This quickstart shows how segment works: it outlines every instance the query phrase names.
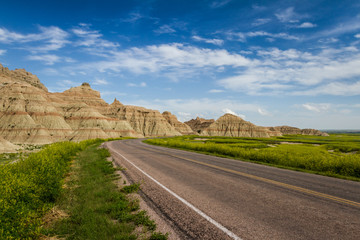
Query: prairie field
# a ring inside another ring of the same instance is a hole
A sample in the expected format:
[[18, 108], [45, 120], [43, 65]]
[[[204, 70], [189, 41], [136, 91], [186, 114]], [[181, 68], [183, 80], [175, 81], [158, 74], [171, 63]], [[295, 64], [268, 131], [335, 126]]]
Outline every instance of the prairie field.
[[149, 139], [144, 142], [151, 144], [193, 151], [259, 163], [285, 168], [315, 173], [330, 176], [343, 178], [360, 181], [360, 134], [332, 134], [328, 137], [297, 135], [288, 135], [279, 137], [265, 138], [212, 137], [197, 136], [195, 135], [156, 139]]

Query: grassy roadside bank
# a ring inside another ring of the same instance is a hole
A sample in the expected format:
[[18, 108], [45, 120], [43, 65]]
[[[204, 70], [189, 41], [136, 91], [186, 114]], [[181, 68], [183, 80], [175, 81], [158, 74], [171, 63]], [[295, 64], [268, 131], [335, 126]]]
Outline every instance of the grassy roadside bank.
[[114, 181], [119, 178], [111, 162], [105, 159], [111, 155], [106, 149], [99, 149], [97, 143], [88, 147], [83, 151], [79, 153], [73, 161], [71, 170], [66, 180], [65, 187], [56, 204], [58, 209], [66, 214], [57, 219], [50, 219], [47, 225], [47, 235], [61, 238], [74, 239], [167, 239], [166, 235], [155, 232], [156, 226], [154, 222], [147, 216], [146, 212], [140, 210], [138, 201], [129, 197], [129, 194], [138, 190], [140, 185], [136, 184], [124, 187], [120, 190]]
[[46, 211], [50, 209], [61, 192], [62, 181], [69, 168], [69, 163], [75, 154], [98, 140], [90, 140], [79, 143], [65, 142], [52, 144], [47, 146], [39, 152], [30, 154], [27, 158], [21, 159], [13, 163], [0, 165], [0, 239], [35, 239], [39, 237], [41, 233], [41, 220]]
[[341, 135], [332, 135], [329, 137], [305, 136], [291, 136], [275, 137], [266, 139], [258, 138], [239, 138], [223, 137], [183, 136], [170, 138], [156, 139], [150, 139], [143, 141], [150, 144], [187, 150], [213, 155], [270, 165], [289, 169], [302, 171], [358, 181], [360, 181], [360, 135], [343, 134]]
[[[2, 155], [0, 166], [0, 239], [45, 239], [49, 236], [60, 235], [66, 239], [166, 239], [165, 235], [154, 231], [156, 226], [147, 216], [145, 212], [139, 210], [138, 202], [127, 199], [127, 194], [137, 190], [140, 186], [134, 185], [122, 188], [121, 192], [113, 182], [117, 177], [111, 163], [106, 160], [108, 153], [106, 149], [98, 149], [97, 146], [105, 140], [95, 139], [78, 143], [70, 142], [55, 143], [44, 147], [40, 152], [32, 153], [25, 157], [20, 157], [16, 155]], [[59, 218], [60, 214], [64, 218]]]

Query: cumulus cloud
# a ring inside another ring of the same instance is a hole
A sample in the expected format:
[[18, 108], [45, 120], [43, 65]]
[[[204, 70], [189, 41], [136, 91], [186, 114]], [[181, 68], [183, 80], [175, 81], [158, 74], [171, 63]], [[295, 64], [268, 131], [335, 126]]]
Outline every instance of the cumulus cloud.
[[197, 41], [199, 41], [212, 44], [220, 46], [223, 45], [224, 41], [220, 39], [210, 39], [204, 38], [197, 36], [193, 36], [192, 38]]
[[271, 116], [271, 115], [267, 110], [260, 108], [258, 108], [258, 113], [263, 116]]
[[300, 20], [298, 20], [300, 16], [294, 11], [294, 7], [289, 7], [288, 9], [282, 10], [275, 14], [276, 18], [280, 21], [283, 22], [287, 22], [294, 23], [292, 22], [297, 22]]
[[7, 51], [8, 50], [4, 50], [0, 49], [0, 56], [5, 54]]
[[253, 62], [239, 54], [231, 53], [226, 50], [216, 50], [204, 48], [199, 48], [176, 43], [174, 44], [169, 44], [153, 45], [140, 48], [135, 47], [122, 51], [113, 51], [111, 56], [108, 57], [107, 60], [98, 62], [85, 64], [81, 66], [81, 68], [92, 69], [96, 69], [103, 72], [109, 70], [119, 72], [122, 70], [127, 70], [139, 74], [148, 73], [163, 72], [175, 71], [176, 73], [180, 73], [184, 71], [188, 73], [193, 73], [200, 68], [203, 70], [207, 67], [214, 67], [231, 66], [235, 67], [252, 65]]
[[317, 25], [310, 22], [305, 22], [301, 24], [297, 27], [300, 28], [313, 28], [317, 26]]
[[360, 32], [359, 34], [357, 34], [353, 37], [357, 38], [360, 38]]
[[[286, 50], [282, 50], [275, 48], [258, 50], [256, 54], [260, 57], [258, 63], [243, 70], [236, 75], [228, 77], [218, 80], [218, 84], [227, 89], [246, 93], [252, 95], [268, 94], [269, 95], [279, 94], [296, 95], [314, 95], [318, 94], [339, 95], [360, 95], [358, 82], [351, 83], [349, 80], [360, 77], [360, 57], [359, 50], [353, 46], [339, 49], [325, 49], [318, 54], [314, 54], [293, 49]], [[349, 82], [342, 82], [347, 79]]]
[[232, 110], [228, 108], [224, 108], [223, 110], [222, 108], [222, 112], [226, 114], [228, 113], [233, 115], [241, 117], [243, 119], [247, 118], [246, 117], [246, 116], [242, 114], [238, 114], [233, 111]]
[[331, 106], [329, 103], [305, 103], [307, 104], [302, 104], [302, 107], [310, 111], [315, 112], [321, 113], [319, 112], [325, 112], [329, 110]]

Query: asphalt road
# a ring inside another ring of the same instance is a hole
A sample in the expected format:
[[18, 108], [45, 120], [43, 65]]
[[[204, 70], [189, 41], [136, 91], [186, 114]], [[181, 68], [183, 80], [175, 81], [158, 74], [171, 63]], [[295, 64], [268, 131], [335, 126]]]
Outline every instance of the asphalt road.
[[126, 174], [133, 182], [141, 182], [141, 195], [148, 204], [169, 223], [181, 239], [313, 239], [360, 239], [360, 182], [356, 182], [287, 170], [256, 164], [184, 151], [143, 144], [140, 139], [110, 142], [106, 143], [116, 163], [126, 168]]

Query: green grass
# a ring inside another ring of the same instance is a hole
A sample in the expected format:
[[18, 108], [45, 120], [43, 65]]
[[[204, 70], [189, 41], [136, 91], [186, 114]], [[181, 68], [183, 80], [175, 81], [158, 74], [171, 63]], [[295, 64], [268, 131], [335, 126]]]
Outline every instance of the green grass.
[[21, 159], [13, 163], [0, 165], [0, 239], [36, 239], [40, 236], [41, 230], [42, 218], [46, 211], [50, 209], [61, 192], [62, 181], [69, 167], [70, 158], [94, 141], [87, 141], [80, 143], [71, 143], [69, 142], [57, 143], [47, 146], [39, 152], [30, 154], [27, 158]]
[[155, 232], [156, 226], [154, 222], [148, 216], [145, 211], [140, 211], [138, 201], [129, 197], [129, 193], [138, 192], [140, 184], [133, 184], [120, 189], [113, 180], [120, 179], [111, 163], [105, 159], [109, 156], [109, 152], [105, 149], [100, 149], [96, 145], [92, 145], [80, 153], [73, 162], [73, 167], [69, 177], [67, 180], [65, 189], [57, 202], [58, 207], [66, 212], [68, 216], [57, 221], [49, 226], [47, 235], [51, 236], [64, 237], [67, 239], [136, 239], [167, 239], [167, 235]]
[[332, 176], [350, 179], [360, 181], [360, 135], [352, 134], [333, 134], [329, 137], [309, 136], [298, 135], [267, 138], [240, 138], [222, 137], [184, 136], [171, 138], [155, 139], [150, 139], [145, 141], [146, 143], [188, 150], [249, 161], [303, 171], [312, 172], [324, 175]]

